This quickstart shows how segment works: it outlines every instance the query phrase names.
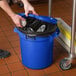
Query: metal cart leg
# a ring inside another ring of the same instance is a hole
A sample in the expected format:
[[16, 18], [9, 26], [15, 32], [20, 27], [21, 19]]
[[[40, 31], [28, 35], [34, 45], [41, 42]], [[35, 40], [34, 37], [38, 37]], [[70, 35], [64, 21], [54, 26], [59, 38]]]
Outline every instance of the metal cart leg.
[[60, 66], [62, 70], [67, 70], [71, 68], [71, 65], [72, 61], [75, 57], [75, 48], [74, 44], [75, 36], [75, 29], [76, 21], [75, 23], [76, 19], [76, 0], [73, 0], [73, 10], [72, 19], [72, 23], [71, 36], [71, 42], [70, 47], [71, 45], [70, 52], [70, 53], [68, 58], [64, 58], [62, 61], [61, 59]]
[[71, 37], [71, 47], [70, 52], [73, 58], [74, 56], [75, 58], [75, 48], [74, 44], [75, 36], [75, 31], [76, 19], [76, 0], [73, 0], [73, 11], [72, 20], [72, 24], [71, 35], [72, 39]]
[[52, 0], [49, 0], [48, 5], [48, 10], [49, 18], [51, 16], [51, 12]]

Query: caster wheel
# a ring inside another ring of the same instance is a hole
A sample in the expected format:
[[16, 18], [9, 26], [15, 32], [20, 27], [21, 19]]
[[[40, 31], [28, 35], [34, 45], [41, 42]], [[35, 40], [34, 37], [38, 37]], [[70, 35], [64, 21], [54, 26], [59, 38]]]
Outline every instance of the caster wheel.
[[18, 4], [20, 7], [24, 7], [23, 3], [19, 2]]
[[63, 59], [61, 60], [59, 65], [62, 70], [69, 70], [70, 69], [72, 64], [70, 64], [72, 63], [68, 64], [70, 60], [66, 59]]

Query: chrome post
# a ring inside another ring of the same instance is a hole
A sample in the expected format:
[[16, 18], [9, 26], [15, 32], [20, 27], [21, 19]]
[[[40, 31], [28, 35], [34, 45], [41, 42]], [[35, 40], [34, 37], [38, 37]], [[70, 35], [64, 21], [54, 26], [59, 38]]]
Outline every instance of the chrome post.
[[48, 13], [50, 18], [51, 14], [51, 11], [52, 7], [51, 9], [52, 5], [52, 0], [49, 0], [48, 3]]
[[76, 0], [73, 0], [73, 9], [72, 18], [72, 22], [71, 35], [71, 42], [70, 47], [71, 45], [70, 52], [71, 56], [74, 57], [75, 55], [75, 46], [74, 42], [75, 38], [75, 32], [76, 20]]

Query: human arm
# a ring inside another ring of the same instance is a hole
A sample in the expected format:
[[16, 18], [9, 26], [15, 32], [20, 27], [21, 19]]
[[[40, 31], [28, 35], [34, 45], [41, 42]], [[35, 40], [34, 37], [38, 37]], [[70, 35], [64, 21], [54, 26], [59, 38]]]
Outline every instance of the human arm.
[[[0, 6], [11, 18], [16, 25], [16, 26], [21, 27], [20, 19], [21, 20], [25, 20], [25, 19], [18, 15], [14, 13], [10, 7], [7, 2], [7, 0], [0, 0]], [[26, 16], [28, 16], [28, 14], [30, 11], [34, 14], [36, 14], [35, 10], [34, 9], [30, 3], [29, 4], [28, 0], [22, 0], [23, 4], [24, 4], [24, 8]]]
[[38, 15], [35, 10], [33, 6], [30, 4], [28, 0], [20, 0], [22, 1], [24, 5], [25, 14], [27, 17], [29, 13], [32, 12], [32, 14]]
[[0, 0], [0, 6], [11, 18], [16, 25], [16, 26], [21, 27], [20, 20], [24, 20], [22, 17], [14, 13], [10, 7], [7, 2], [7, 0]]

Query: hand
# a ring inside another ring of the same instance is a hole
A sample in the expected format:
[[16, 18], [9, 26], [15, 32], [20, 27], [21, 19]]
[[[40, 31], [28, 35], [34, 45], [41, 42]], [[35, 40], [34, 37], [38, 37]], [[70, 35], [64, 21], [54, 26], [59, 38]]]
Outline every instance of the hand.
[[38, 15], [35, 11], [32, 5], [28, 2], [27, 2], [25, 3], [24, 4], [25, 14], [27, 17], [30, 12], [33, 14]]
[[25, 19], [20, 16], [16, 14], [12, 15], [11, 17], [13, 21], [16, 25], [18, 27], [22, 27], [20, 21], [20, 20], [24, 20], [25, 22]]

